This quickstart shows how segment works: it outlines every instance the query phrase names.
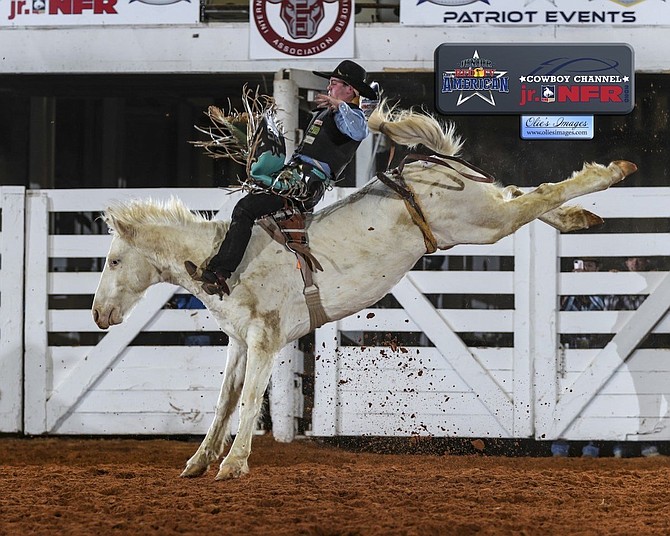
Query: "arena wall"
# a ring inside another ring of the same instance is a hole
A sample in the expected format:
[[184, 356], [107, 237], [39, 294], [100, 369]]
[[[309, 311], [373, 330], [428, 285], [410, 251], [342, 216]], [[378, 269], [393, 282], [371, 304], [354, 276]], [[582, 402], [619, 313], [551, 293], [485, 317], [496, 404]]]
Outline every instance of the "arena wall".
[[[287, 68], [310, 70], [332, 68], [334, 59], [290, 59], [273, 60], [251, 59], [249, 55], [249, 31], [247, 23], [205, 23], [191, 26], [123, 27], [90, 27], [38, 29], [17, 27], [0, 31], [0, 73], [10, 74], [75, 73], [192, 73], [274, 72]], [[444, 42], [465, 43], [629, 43], [635, 51], [635, 65], [638, 72], [664, 72], [670, 68], [670, 61], [664, 52], [669, 38], [666, 26], [607, 27], [535, 26], [522, 28], [501, 26], [459, 27], [416, 27], [384, 23], [358, 23], [355, 30], [355, 59], [363, 64], [369, 72], [392, 72], [433, 71], [434, 50]]]

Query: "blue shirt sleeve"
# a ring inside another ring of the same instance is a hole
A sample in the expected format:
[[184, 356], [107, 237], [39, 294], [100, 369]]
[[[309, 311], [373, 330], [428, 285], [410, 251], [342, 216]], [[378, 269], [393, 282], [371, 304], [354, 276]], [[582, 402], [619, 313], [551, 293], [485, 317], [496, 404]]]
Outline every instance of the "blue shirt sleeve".
[[369, 131], [366, 118], [362, 110], [350, 107], [345, 103], [341, 103], [338, 107], [337, 111], [334, 115], [334, 119], [337, 126], [340, 131], [356, 141], [361, 141], [367, 137]]

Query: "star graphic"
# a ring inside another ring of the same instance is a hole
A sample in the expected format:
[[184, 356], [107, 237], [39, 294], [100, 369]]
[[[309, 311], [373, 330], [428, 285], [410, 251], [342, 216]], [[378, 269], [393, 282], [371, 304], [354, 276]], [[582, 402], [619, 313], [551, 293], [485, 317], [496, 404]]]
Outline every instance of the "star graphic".
[[[526, 0], [525, 3], [525, 7], [527, 7], [527, 6], [537, 0]], [[553, 5], [556, 7], [556, 0], [546, 0], [548, 1]]]
[[[464, 90], [461, 90], [456, 106], [459, 106], [476, 96], [493, 106], [497, 106], [495, 100], [492, 90], [488, 90], [488, 97], [485, 92], [475, 91], [468, 95], [464, 95]], [[495, 70], [494, 74], [496, 78], [500, 78], [507, 74], [507, 71], [499, 71]], [[472, 59], [481, 59], [476, 49], [473, 54]], [[455, 76], [455, 71], [445, 71], [444, 74], [448, 75]]]

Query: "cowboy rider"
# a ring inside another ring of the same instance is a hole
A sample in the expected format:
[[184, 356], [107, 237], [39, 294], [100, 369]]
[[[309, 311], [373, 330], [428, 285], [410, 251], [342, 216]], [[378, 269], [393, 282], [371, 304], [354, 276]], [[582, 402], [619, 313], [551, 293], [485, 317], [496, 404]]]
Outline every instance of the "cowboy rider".
[[[367, 73], [361, 66], [352, 61], [344, 60], [330, 73], [313, 71], [315, 75], [328, 79], [327, 94], [318, 94], [315, 100], [317, 107], [307, 128], [302, 142], [285, 166], [281, 160], [281, 168], [273, 170], [259, 169], [262, 165], [264, 153], [251, 168], [252, 181], [258, 175], [259, 182], [270, 186], [260, 192], [252, 191], [240, 200], [233, 209], [230, 227], [218, 251], [207, 264], [201, 275], [196, 275], [195, 265], [187, 260], [186, 267], [193, 278], [203, 282], [202, 288], [208, 294], [231, 294], [227, 281], [239, 266], [251, 236], [253, 224], [258, 219], [278, 211], [285, 207], [287, 199], [304, 212], [311, 211], [322, 198], [327, 187], [338, 179], [354, 155], [361, 142], [369, 133], [366, 116], [359, 106], [359, 98], [376, 99], [378, 94], [366, 81]], [[296, 195], [293, 190], [281, 191], [280, 187], [286, 180], [276, 180], [277, 177], [285, 177], [288, 169], [300, 184], [300, 194]]]

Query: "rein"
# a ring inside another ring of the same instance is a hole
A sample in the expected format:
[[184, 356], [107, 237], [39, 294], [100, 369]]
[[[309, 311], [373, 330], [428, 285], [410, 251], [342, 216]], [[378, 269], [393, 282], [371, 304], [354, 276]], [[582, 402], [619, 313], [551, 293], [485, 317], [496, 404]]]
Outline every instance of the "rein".
[[[411, 153], [404, 157], [398, 167], [390, 172], [378, 172], [376, 176], [380, 181], [398, 194], [404, 202], [414, 224], [418, 226], [422, 233], [427, 254], [437, 251], [437, 241], [416, 199], [415, 194], [402, 175], [402, 171], [407, 163], [422, 161], [444, 166], [454, 171], [463, 177], [472, 181], [490, 183], [495, 182], [495, 178], [486, 172], [457, 157], [445, 155], [428, 156], [415, 153]], [[450, 177], [458, 186], [445, 186], [445, 188], [459, 191], [464, 189], [465, 185], [459, 177]], [[449, 162], [455, 162], [461, 166], [474, 171], [478, 174], [469, 173], [455, 167]]]
[[[415, 153], [411, 153], [405, 156], [398, 167], [398, 171], [400, 174], [407, 163], [411, 163], [419, 161], [424, 161], [444, 166], [454, 171], [465, 178], [477, 182], [492, 183], [496, 181], [495, 177], [470, 163], [465, 160], [458, 157], [446, 155], [435, 155], [429, 156]], [[466, 172], [453, 166], [450, 162], [454, 162], [467, 169], [473, 170], [476, 174]], [[451, 177], [459, 186], [458, 190], [462, 190], [465, 184], [458, 178]]]

